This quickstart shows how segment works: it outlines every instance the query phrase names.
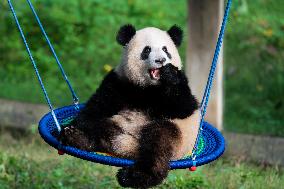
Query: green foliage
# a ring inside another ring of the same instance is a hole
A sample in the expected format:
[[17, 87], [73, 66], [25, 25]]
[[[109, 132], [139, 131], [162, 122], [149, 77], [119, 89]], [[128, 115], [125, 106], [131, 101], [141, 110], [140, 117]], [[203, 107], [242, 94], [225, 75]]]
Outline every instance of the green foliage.
[[231, 17], [228, 27], [226, 46], [225, 52], [226, 68], [225, 77], [226, 105], [225, 120], [226, 128], [231, 131], [258, 134], [263, 134], [284, 136], [284, 132], [283, 128], [284, 122], [284, 62], [283, 64], [284, 56], [283, 50], [284, 46], [284, 16], [283, 12], [284, 2], [280, 0], [268, 0], [244, 1], [234, 1], [232, 8]]
[[[131, 0], [116, 1], [92, 0], [87, 1], [79, 0], [64, 0], [60, 1], [52, 0], [45, 0], [41, 1], [34, 1], [34, 5], [50, 38], [67, 73], [82, 101], [85, 101], [98, 86], [102, 78], [107, 73], [103, 70], [104, 65], [116, 66], [120, 60], [121, 47], [115, 41], [116, 33], [120, 26], [127, 23], [133, 23], [138, 29], [149, 26], [156, 26], [163, 29], [167, 29], [174, 24], [178, 24], [184, 29], [186, 24], [186, 13], [184, 9], [186, 1], [182, 0], [177, 3], [169, 0], [165, 1], [159, 0], [146, 3], [142, 0], [131, 1]], [[5, 21], [1, 25], [0, 36], [3, 36], [0, 45], [0, 58], [1, 62], [0, 75], [0, 87], [6, 89], [0, 92], [0, 96], [20, 100], [36, 102], [44, 102], [27, 55], [13, 20], [6, 1], [0, 3], [1, 10], [0, 18]], [[70, 104], [71, 98], [67, 89], [66, 85], [61, 77], [55, 62], [42, 36], [34, 18], [25, 0], [21, 0], [14, 3], [20, 22], [21, 22], [34, 56], [39, 65], [40, 71], [52, 99], [57, 105]], [[183, 60], [185, 54], [184, 45], [181, 49]], [[174, 11], [168, 11], [174, 6], [178, 14]]]

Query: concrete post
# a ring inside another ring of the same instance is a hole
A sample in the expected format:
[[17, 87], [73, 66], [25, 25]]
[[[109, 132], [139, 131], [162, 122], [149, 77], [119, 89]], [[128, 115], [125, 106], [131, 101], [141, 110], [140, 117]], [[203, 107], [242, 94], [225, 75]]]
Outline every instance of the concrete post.
[[[215, 47], [223, 15], [224, 1], [222, 0], [188, 0], [188, 44], [187, 48], [186, 71], [192, 91], [201, 103], [202, 98], [212, 60]], [[222, 130], [223, 100], [223, 50], [221, 50], [213, 86], [207, 111], [206, 120], [215, 125], [218, 129]]]

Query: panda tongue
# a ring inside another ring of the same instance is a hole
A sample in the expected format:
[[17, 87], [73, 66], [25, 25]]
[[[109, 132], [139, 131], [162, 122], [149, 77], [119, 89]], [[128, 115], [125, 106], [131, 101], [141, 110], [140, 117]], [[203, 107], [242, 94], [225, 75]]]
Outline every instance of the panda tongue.
[[160, 76], [159, 69], [152, 69], [151, 72], [151, 76], [155, 79], [159, 79]]

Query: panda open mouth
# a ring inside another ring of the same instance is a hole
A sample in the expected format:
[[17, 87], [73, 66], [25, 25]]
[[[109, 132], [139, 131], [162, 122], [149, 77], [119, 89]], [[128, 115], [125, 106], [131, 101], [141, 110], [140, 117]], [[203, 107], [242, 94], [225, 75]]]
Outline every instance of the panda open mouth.
[[161, 79], [160, 78], [160, 69], [158, 68], [154, 68], [149, 70], [151, 78], [155, 80]]

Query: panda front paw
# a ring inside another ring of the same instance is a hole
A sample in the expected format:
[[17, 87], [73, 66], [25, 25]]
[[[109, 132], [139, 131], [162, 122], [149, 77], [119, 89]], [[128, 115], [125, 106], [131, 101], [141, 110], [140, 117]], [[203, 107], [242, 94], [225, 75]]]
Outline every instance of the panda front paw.
[[181, 80], [179, 72], [180, 72], [177, 67], [176, 67], [171, 64], [168, 64], [166, 65], [161, 68], [160, 69], [160, 80], [163, 84], [168, 85], [175, 85], [179, 84]]
[[164, 66], [160, 69], [160, 77], [161, 85], [163, 90], [163, 94], [164, 94], [167, 96], [173, 97], [174, 96], [179, 96], [187, 92], [189, 88], [188, 85], [188, 81], [186, 76], [183, 71], [180, 70], [176, 67], [171, 64], [166, 64], [168, 65]]

